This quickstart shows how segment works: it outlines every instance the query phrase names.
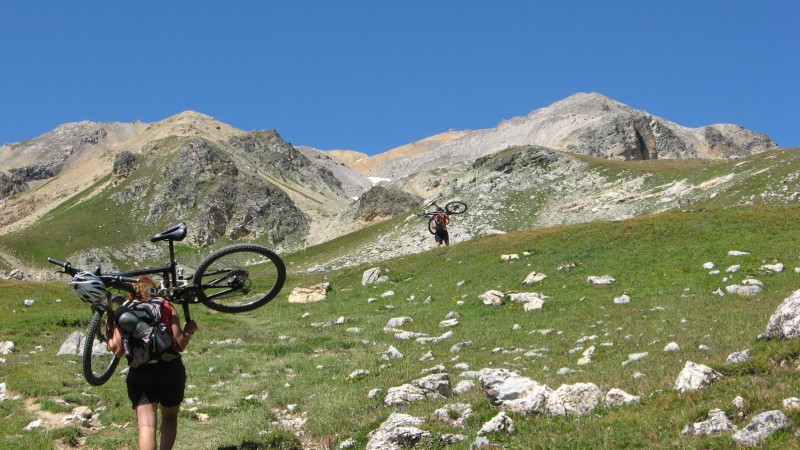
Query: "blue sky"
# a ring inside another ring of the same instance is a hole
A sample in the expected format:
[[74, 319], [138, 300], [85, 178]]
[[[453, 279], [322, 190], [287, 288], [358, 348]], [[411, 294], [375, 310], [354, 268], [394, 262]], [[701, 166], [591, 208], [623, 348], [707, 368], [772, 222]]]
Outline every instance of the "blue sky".
[[688, 127], [731, 122], [769, 135], [782, 147], [800, 147], [800, 36], [795, 30], [800, 14], [799, 1], [695, 1], [517, 1], [377, 0], [355, 1], [54, 1], [4, 1], [0, 22], [0, 145], [36, 137], [70, 121], [156, 122], [186, 110], [199, 111], [243, 130], [275, 129], [290, 143], [325, 149], [351, 149], [374, 154], [445, 131], [492, 128], [505, 119], [526, 114], [578, 92], [596, 92]]

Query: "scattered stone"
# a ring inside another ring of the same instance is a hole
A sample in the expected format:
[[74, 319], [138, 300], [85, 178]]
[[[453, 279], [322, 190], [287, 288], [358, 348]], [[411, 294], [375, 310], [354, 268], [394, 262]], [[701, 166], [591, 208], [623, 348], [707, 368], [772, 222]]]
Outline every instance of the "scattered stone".
[[782, 400], [783, 409], [790, 412], [800, 411], [800, 398], [794, 397], [793, 397]]
[[741, 270], [741, 266], [737, 264], [738, 265], [733, 265], [727, 268], [726, 271], [728, 273], [735, 273]]
[[681, 434], [692, 434], [697, 436], [710, 435], [726, 432], [733, 432], [737, 430], [737, 428], [726, 414], [725, 412], [719, 409], [713, 409], [708, 413], [707, 420], [688, 424], [683, 430]]
[[404, 316], [402, 317], [398, 317], [390, 319], [387, 323], [386, 328], [391, 329], [396, 329], [414, 321], [411, 317]]
[[346, 381], [350, 382], [358, 380], [365, 378], [371, 374], [368, 370], [358, 369], [351, 373], [345, 380]]
[[453, 389], [453, 393], [456, 395], [460, 395], [476, 387], [475, 381], [469, 380], [461, 380]]
[[57, 356], [73, 356], [82, 354], [82, 348], [83, 344], [84, 336], [83, 332], [79, 331], [73, 331], [61, 345], [58, 351]]
[[605, 406], [614, 407], [639, 402], [641, 397], [632, 395], [620, 389], [616, 388], [611, 388], [613, 389], [609, 390], [604, 399]]
[[762, 292], [762, 288], [757, 285], [740, 285], [737, 284], [733, 285], [726, 286], [726, 291], [732, 294], [736, 294], [741, 296], [750, 297], [758, 295]]
[[513, 421], [503, 410], [494, 417], [483, 425], [478, 432], [478, 436], [483, 436], [503, 431], [511, 433], [514, 429]]
[[729, 363], [742, 363], [749, 360], [753, 358], [752, 353], [750, 349], [748, 349], [741, 351], [732, 353], [727, 357], [726, 361]]
[[34, 305], [35, 301], [31, 299], [25, 299], [23, 302], [24, 306], [26, 307], [30, 307]]
[[451, 393], [450, 378], [448, 373], [436, 373], [413, 381], [407, 384], [396, 387], [389, 388], [383, 403], [388, 406], [398, 405], [416, 402], [428, 398], [444, 398], [449, 397]]
[[586, 281], [595, 286], [602, 287], [610, 286], [616, 279], [608, 275], [602, 276], [589, 276]]
[[723, 378], [722, 374], [706, 366], [689, 361], [688, 360], [675, 382], [674, 389], [682, 393], [692, 391], [696, 391], [702, 389], [710, 384]]
[[381, 271], [380, 267], [373, 267], [363, 272], [362, 277], [362, 285], [364, 286], [377, 284], [379, 278], [381, 274]]
[[499, 306], [504, 304], [505, 293], [497, 290], [490, 290], [479, 296], [479, 299], [487, 306]]
[[547, 412], [554, 415], [584, 415], [588, 414], [599, 404], [602, 399], [602, 393], [600, 389], [592, 383], [578, 383], [571, 385], [563, 385], [551, 393], [547, 400], [546, 407]]
[[784, 268], [784, 264], [780, 263], [775, 263], [777, 264], [771, 264], [763, 265], [759, 268], [762, 270], [774, 272], [783, 272]]
[[381, 360], [385, 361], [392, 360], [399, 360], [404, 358], [403, 354], [393, 346], [391, 346], [381, 355]]
[[744, 428], [735, 433], [732, 437], [734, 441], [749, 446], [758, 446], [764, 443], [768, 437], [778, 430], [790, 428], [792, 424], [791, 420], [781, 411], [775, 410], [761, 413], [754, 417], [748, 425]]
[[733, 256], [743, 256], [751, 254], [748, 252], [734, 250], [732, 250], [728, 252], [728, 255]]
[[288, 303], [308, 303], [321, 301], [326, 299], [328, 290], [330, 290], [330, 283], [325, 282], [313, 286], [309, 288], [297, 287], [293, 289], [288, 298]]
[[676, 343], [675, 342], [671, 342], [665, 346], [664, 351], [667, 352], [677, 351], [680, 350], [680, 346]]
[[386, 298], [391, 297], [395, 295], [395, 292], [391, 290], [387, 291], [382, 294], [381, 295], [382, 298]]
[[529, 286], [540, 282], [547, 278], [547, 275], [533, 271], [533, 272], [529, 273], [522, 283], [527, 286]]
[[465, 341], [467, 342], [463, 342], [453, 345], [450, 350], [450, 353], [457, 353], [462, 349], [469, 346], [473, 345], [473, 341]]
[[508, 262], [514, 260], [518, 260], [520, 259], [518, 254], [506, 254], [500, 256], [501, 262]]
[[459, 325], [459, 321], [456, 317], [452, 319], [448, 319], [444, 320], [439, 323], [439, 327], [453, 327]]
[[431, 433], [416, 428], [424, 423], [423, 419], [400, 413], [392, 413], [377, 429], [372, 431], [367, 435], [369, 439], [366, 448], [368, 450], [385, 450], [412, 447], [422, 440], [430, 437]]
[[630, 303], [631, 299], [627, 294], [622, 294], [624, 295], [614, 298], [614, 303], [617, 304], [626, 304]]
[[4, 342], [0, 342], [0, 354], [4, 355], [8, 355], [12, 353], [16, 350], [14, 342], [10, 341], [2, 341]]
[[[473, 411], [471, 405], [461, 403], [447, 404], [433, 412], [430, 419], [440, 421], [452, 426], [460, 428], [466, 428], [466, 424], [465, 421], [471, 416]], [[456, 418], [451, 417], [456, 415]]]
[[707, 262], [703, 264], [703, 268], [706, 269], [713, 269], [715, 266], [716, 265], [712, 262]]
[[625, 361], [621, 364], [624, 366], [632, 362], [640, 360], [648, 356], [650, 354], [647, 352], [644, 352], [640, 353], [628, 354], [628, 360]]

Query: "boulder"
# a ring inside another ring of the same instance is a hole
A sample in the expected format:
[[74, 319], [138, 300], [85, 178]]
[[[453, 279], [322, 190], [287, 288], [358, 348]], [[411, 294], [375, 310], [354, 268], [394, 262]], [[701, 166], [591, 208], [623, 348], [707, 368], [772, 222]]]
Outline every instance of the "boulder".
[[367, 285], [376, 284], [381, 275], [381, 267], [373, 267], [363, 272], [362, 277], [362, 285], [367, 286]]
[[563, 385], [551, 393], [547, 400], [546, 409], [550, 414], [557, 415], [585, 415], [590, 413], [601, 401], [603, 397], [600, 388], [592, 383], [577, 383], [572, 385]]
[[794, 339], [800, 337], [800, 290], [797, 290], [782, 302], [769, 319], [765, 332], [758, 337], [761, 339]]
[[675, 382], [674, 389], [682, 393], [692, 391], [700, 390], [707, 386], [713, 382], [722, 379], [723, 375], [706, 366], [689, 361], [688, 360]]
[[478, 436], [482, 436], [503, 431], [512, 432], [514, 429], [513, 421], [506, 413], [501, 411], [489, 421], [482, 425], [478, 432]]
[[388, 406], [398, 405], [416, 402], [428, 398], [444, 398], [449, 397], [451, 393], [450, 378], [449, 373], [435, 373], [400, 386], [389, 388], [383, 403]]
[[792, 428], [792, 421], [781, 411], [775, 410], [761, 413], [754, 417], [748, 425], [737, 432], [732, 436], [733, 440], [741, 444], [753, 447], [758, 446], [764, 443], [768, 437], [778, 430]]
[[429, 432], [423, 431], [416, 427], [425, 423], [423, 419], [405, 414], [397, 413], [393, 413], [380, 425], [378, 429], [372, 431], [367, 435], [369, 439], [366, 448], [368, 450], [394, 450], [413, 446], [420, 441], [431, 436]]

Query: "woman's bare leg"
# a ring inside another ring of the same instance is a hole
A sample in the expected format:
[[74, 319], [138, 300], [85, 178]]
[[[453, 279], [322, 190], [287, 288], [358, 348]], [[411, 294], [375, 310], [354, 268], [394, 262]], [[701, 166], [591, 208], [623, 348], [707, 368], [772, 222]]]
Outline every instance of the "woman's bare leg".
[[156, 435], [157, 405], [156, 403], [139, 404], [136, 408], [136, 411], [138, 427], [138, 441], [140, 450], [156, 450]]
[[171, 450], [176, 439], [178, 420], [178, 414], [180, 409], [180, 405], [172, 407], [161, 407], [161, 412], [160, 441], [160, 446], [161, 450]]

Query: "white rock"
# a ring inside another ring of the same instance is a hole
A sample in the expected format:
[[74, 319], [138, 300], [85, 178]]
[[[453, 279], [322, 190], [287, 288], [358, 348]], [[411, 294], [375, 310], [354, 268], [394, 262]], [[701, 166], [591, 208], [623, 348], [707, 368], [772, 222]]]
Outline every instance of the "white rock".
[[586, 281], [593, 285], [599, 287], [612, 285], [611, 284], [617, 280], [609, 275], [602, 276], [589, 276]]
[[728, 252], [728, 255], [733, 256], [741, 256], [747, 255], [751, 254], [748, 252], [738, 251], [736, 250], [732, 250]]
[[505, 295], [503, 292], [496, 290], [490, 290], [479, 296], [479, 299], [487, 306], [501, 306], [504, 302]]
[[713, 382], [722, 379], [723, 375], [704, 365], [695, 363], [688, 360], [675, 382], [674, 389], [682, 393], [700, 390], [707, 386]]
[[671, 342], [665, 346], [664, 351], [667, 352], [677, 351], [680, 350], [680, 346], [676, 343], [675, 342]]
[[631, 299], [627, 294], [623, 294], [622, 296], [616, 297], [614, 299], [614, 303], [617, 304], [626, 304], [630, 303]]
[[789, 411], [796, 411], [800, 410], [800, 398], [794, 397], [790, 397], [792, 398], [787, 398], [783, 400], [782, 404], [784, 410]]
[[522, 283], [527, 286], [538, 283], [542, 281], [547, 278], [547, 275], [533, 271], [529, 273]]
[[775, 263], [777, 264], [773, 264], [763, 265], [760, 268], [760, 269], [769, 271], [774, 272], [783, 272], [784, 268], [784, 264], [780, 263]]
[[733, 265], [727, 268], [726, 271], [728, 273], [735, 273], [741, 270], [741, 266], [737, 264], [738, 265]]
[[33, 306], [35, 302], [34, 300], [29, 299], [25, 299], [23, 302], [24, 306], [29, 307]]
[[703, 268], [708, 269], [713, 269], [715, 266], [716, 265], [712, 262], [707, 262], [703, 264]]
[[622, 390], [617, 388], [611, 388], [606, 395], [604, 401], [605, 405], [613, 407], [633, 403], [640, 401], [640, 397], [629, 394]]

